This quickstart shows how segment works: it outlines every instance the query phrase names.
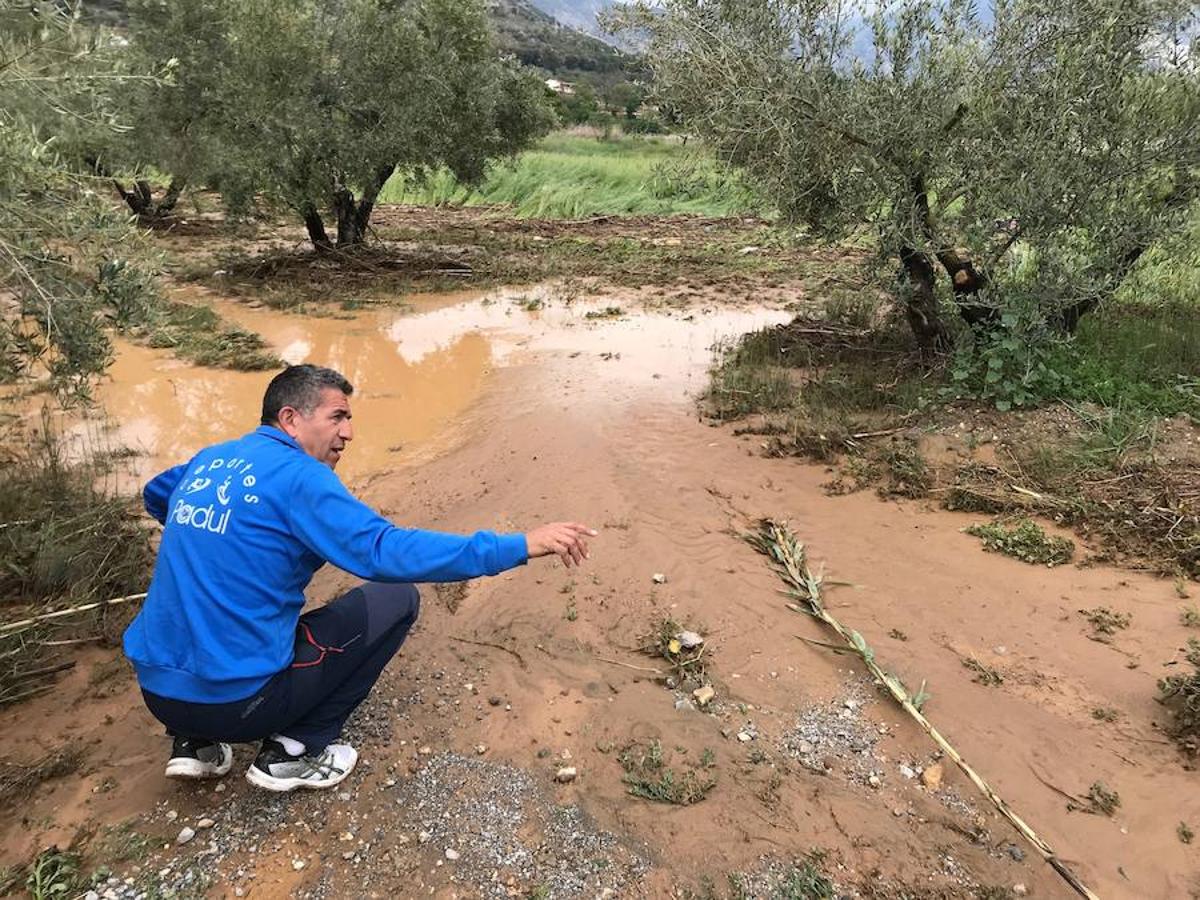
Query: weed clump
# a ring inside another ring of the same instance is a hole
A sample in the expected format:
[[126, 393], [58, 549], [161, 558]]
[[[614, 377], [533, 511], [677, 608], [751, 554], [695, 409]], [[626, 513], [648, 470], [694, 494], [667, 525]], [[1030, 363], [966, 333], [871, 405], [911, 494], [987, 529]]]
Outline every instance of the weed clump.
[[703, 685], [707, 680], [704, 660], [705, 640], [694, 631], [688, 631], [668, 616], [659, 622], [643, 641], [641, 649], [644, 653], [667, 660], [671, 668], [671, 687], [692, 683]]
[[666, 765], [660, 741], [654, 741], [647, 745], [632, 742], [619, 753], [618, 760], [625, 771], [624, 782], [628, 787], [631, 795], [655, 802], [686, 806], [701, 802], [716, 785], [716, 779], [710, 772], [716, 762], [710, 751], [706, 751], [702, 758], [700, 767], [687, 767], [680, 775]]
[[1129, 627], [1132, 618], [1131, 614], [1114, 611], [1108, 607], [1096, 607], [1096, 608], [1079, 611], [1089, 623], [1092, 629], [1091, 639], [1107, 644], [1118, 631]]
[[1168, 731], [1189, 758], [1194, 758], [1200, 754], [1200, 641], [1189, 639], [1186, 660], [1194, 669], [1190, 673], [1168, 676], [1158, 681], [1159, 701], [1172, 713], [1173, 722]]
[[1038, 524], [1028, 519], [1021, 519], [1010, 526], [1001, 522], [971, 525], [965, 532], [981, 539], [984, 549], [990, 552], [998, 552], [1032, 564], [1043, 564], [1051, 567], [1068, 562], [1074, 554], [1074, 543], [1068, 539], [1048, 535]]
[[887, 473], [887, 484], [879, 492], [886, 496], [899, 496], [914, 499], [926, 496], [933, 485], [932, 474], [924, 459], [914, 446], [897, 445], [892, 447], [883, 454], [882, 461]]
[[48, 900], [52, 898], [71, 897], [76, 895], [85, 882], [80, 869], [80, 857], [76, 852], [59, 850], [55, 845], [41, 852], [31, 866], [25, 885], [34, 900]]
[[1095, 782], [1091, 786], [1086, 797], [1088, 806], [1085, 811], [1099, 815], [1112, 816], [1121, 804], [1119, 794], [1115, 791], [1109, 790], [1103, 782]]

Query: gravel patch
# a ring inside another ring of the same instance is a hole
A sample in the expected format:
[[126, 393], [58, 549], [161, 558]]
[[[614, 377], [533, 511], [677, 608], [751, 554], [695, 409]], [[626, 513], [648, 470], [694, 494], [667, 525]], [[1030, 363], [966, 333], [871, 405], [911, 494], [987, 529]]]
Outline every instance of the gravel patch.
[[780, 736], [779, 747], [782, 752], [813, 771], [825, 773], [835, 770], [840, 771], [850, 780], [877, 786], [884, 769], [884, 760], [875, 752], [880, 736], [876, 726], [862, 714], [867, 701], [866, 694], [855, 686], [845, 697], [824, 705], [801, 709], [797, 715], [795, 727]]
[[450, 858], [457, 881], [469, 884], [484, 897], [508, 897], [515, 887], [537, 889], [542, 897], [610, 896], [635, 882], [650, 866], [644, 857], [614, 835], [598, 829], [578, 807], [560, 807], [548, 800], [544, 789], [527, 772], [505, 765], [446, 752], [432, 756], [423, 768], [396, 790], [396, 802], [418, 839], [439, 856]]

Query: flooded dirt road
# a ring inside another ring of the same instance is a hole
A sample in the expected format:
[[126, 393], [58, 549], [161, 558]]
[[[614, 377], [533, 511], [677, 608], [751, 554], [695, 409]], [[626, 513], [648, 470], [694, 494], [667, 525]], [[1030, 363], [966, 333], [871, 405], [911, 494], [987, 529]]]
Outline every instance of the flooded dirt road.
[[[338, 471], [348, 481], [434, 456], [460, 440], [463, 415], [488, 385], [495, 370], [534, 360], [548, 376], [556, 361], [579, 358], [603, 368], [600, 400], [605, 404], [651, 392], [680, 399], [701, 389], [715, 342], [790, 318], [782, 309], [712, 307], [681, 312], [626, 309], [602, 301], [566, 296], [552, 286], [411, 296], [398, 306], [320, 317], [293, 315], [226, 301], [199, 289], [186, 291], [187, 300], [214, 304], [223, 317], [266, 337], [275, 353], [289, 364], [311, 362], [339, 369], [354, 385], [354, 425], [364, 439], [356, 441]], [[135, 450], [124, 483], [130, 488], [213, 442], [234, 438], [258, 425], [262, 392], [272, 373], [212, 369], [181, 363], [167, 352], [120, 341], [116, 360], [98, 389], [99, 415], [70, 427], [78, 442]], [[578, 399], [595, 403], [590, 391]]]
[[[714, 339], [787, 318], [781, 309], [715, 306], [678, 312], [606, 311], [609, 304], [508, 292], [477, 297], [412, 298], [412, 311], [378, 310], [349, 319], [306, 319], [225, 305], [222, 313], [262, 332], [285, 358], [334, 364], [356, 382], [356, 440], [343, 464], [362, 497], [402, 524], [453, 530], [521, 530], [550, 519], [580, 519], [601, 530], [586, 568], [574, 571], [546, 561], [456, 590], [424, 588], [423, 618], [354, 727], [364, 764], [340, 794], [264, 799], [237, 777], [220, 786], [169, 784], [159, 773], [168, 746], [128, 680], [93, 683], [86, 664], [66, 680], [58, 698], [0, 712], [0, 753], [32, 759], [65, 742], [89, 748], [81, 776], [49, 782], [2, 832], [4, 855], [24, 859], [40, 845], [131, 818], [164, 845], [137, 870], [175, 876], [196, 863], [216, 875], [216, 895], [287, 896], [695, 896], [741, 872], [748, 884], [817, 847], [827, 851], [825, 869], [850, 897], [1074, 897], [1074, 893], [848, 659], [799, 639], [830, 640], [813, 622], [787, 609], [774, 574], [739, 536], [762, 516], [788, 521], [832, 577], [855, 586], [830, 588], [829, 604], [909, 685], [929, 684], [928, 716], [1101, 898], [1196, 897], [1196, 851], [1177, 837], [1179, 823], [1200, 824], [1200, 793], [1155, 725], [1154, 681], [1179, 661], [1183, 635], [1170, 582], [1097, 565], [1046, 570], [985, 552], [961, 529], [976, 519], [916, 502], [885, 502], [868, 493], [828, 497], [823, 467], [760, 457], [758, 441], [700, 421], [695, 406]], [[253, 424], [263, 375], [192, 374], [144, 351], [127, 352], [102, 395], [123, 439], [144, 440], [151, 468]], [[674, 766], [711, 757], [716, 787], [696, 806], [659, 805], [629, 796], [620, 748], [657, 740]], [[666, 619], [702, 633], [715, 701], [702, 710], [651, 672], [666, 665], [637, 651]], [[1105, 643], [1093, 640], [1079, 610], [1101, 606], [1132, 615], [1130, 626]], [[1063, 792], [1081, 798], [1098, 782], [1121, 797], [1112, 817], [1071, 810]], [[345, 573], [322, 571], [309, 594], [319, 602], [354, 584]], [[195, 845], [173, 847], [181, 824], [215, 823]], [[1001, 680], [982, 684], [969, 660], [995, 671]], [[561, 766], [577, 768], [574, 781], [555, 781]], [[556, 832], [558, 815], [581, 816]], [[238, 772], [253, 751], [239, 747]], [[17, 727], [36, 714], [42, 728]]]

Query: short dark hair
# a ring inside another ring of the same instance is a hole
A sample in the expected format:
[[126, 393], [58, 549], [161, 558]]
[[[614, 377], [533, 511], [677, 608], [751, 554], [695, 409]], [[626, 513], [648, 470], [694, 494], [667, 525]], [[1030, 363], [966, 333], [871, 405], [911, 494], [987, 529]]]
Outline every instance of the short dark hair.
[[307, 416], [319, 405], [322, 389], [333, 387], [349, 397], [353, 392], [353, 386], [345, 377], [333, 369], [307, 364], [302, 364], [288, 367], [274, 377], [267, 387], [263, 400], [261, 423], [265, 425], [277, 425], [280, 411], [287, 406], [293, 407]]

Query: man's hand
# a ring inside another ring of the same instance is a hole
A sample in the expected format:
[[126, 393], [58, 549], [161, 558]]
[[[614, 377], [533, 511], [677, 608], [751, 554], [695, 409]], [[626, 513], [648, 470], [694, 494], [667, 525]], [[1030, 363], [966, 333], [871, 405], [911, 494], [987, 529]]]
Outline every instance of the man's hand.
[[578, 565], [588, 557], [588, 548], [583, 536], [595, 536], [599, 533], [580, 523], [551, 523], [535, 529], [525, 535], [527, 546], [527, 554], [530, 559], [555, 554], [559, 555], [565, 566]]

